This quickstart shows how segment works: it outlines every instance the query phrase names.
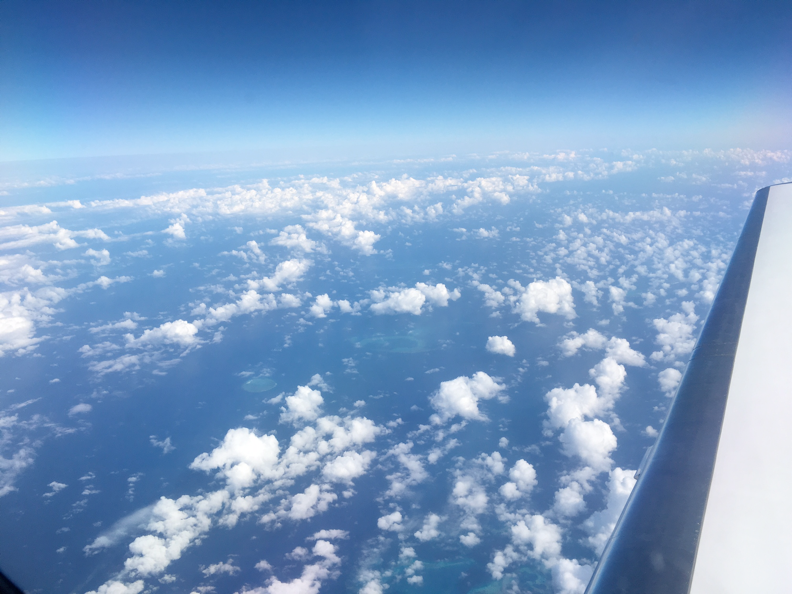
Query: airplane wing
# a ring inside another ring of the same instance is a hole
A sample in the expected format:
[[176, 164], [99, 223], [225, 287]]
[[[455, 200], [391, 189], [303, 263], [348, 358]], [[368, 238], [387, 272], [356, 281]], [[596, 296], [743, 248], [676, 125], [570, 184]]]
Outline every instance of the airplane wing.
[[0, 594], [24, 594], [24, 592], [20, 589], [0, 571]]
[[781, 184], [758, 191], [731, 260], [656, 444], [648, 453], [636, 485], [586, 590], [586, 594], [725, 594], [755, 592], [770, 594], [792, 591], [789, 566], [792, 561], [792, 184]]

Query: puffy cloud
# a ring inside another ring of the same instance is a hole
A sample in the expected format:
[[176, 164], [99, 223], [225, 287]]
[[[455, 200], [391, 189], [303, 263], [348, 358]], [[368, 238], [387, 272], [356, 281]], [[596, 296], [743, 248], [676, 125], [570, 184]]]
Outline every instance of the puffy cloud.
[[376, 577], [367, 580], [359, 591], [359, 594], [383, 594], [384, 590], [384, 587], [379, 578], [379, 573], [375, 572], [373, 573], [377, 573]]
[[426, 298], [430, 304], [442, 307], [447, 307], [449, 300], [454, 301], [460, 298], [461, 294], [459, 290], [455, 289], [450, 292], [442, 282], [435, 285], [429, 285], [418, 281], [415, 286]]
[[347, 418], [342, 421], [337, 417], [323, 417], [317, 420], [317, 429], [324, 434], [330, 434], [331, 436], [327, 443], [332, 451], [339, 452], [351, 447], [358, 447], [374, 440], [383, 430], [372, 421], [364, 417]]
[[200, 455], [191, 463], [190, 468], [205, 471], [218, 470], [232, 489], [239, 489], [249, 487], [260, 478], [273, 478], [279, 475], [280, 471], [277, 466], [279, 451], [279, 445], [277, 439], [271, 435], [258, 436], [248, 428], [237, 428], [228, 431], [222, 443], [210, 453], [204, 453]]
[[73, 416], [90, 412], [92, 410], [92, 406], [87, 403], [81, 403], [72, 407], [69, 411], [69, 416]]
[[659, 434], [659, 432], [650, 425], [649, 425], [642, 431], [642, 435], [643, 434], [650, 438], [656, 438]]
[[347, 300], [339, 300], [333, 303], [338, 306], [340, 311], [343, 313], [350, 313], [355, 314], [360, 311], [361, 304], [358, 302], [352, 304]]
[[320, 539], [327, 540], [341, 539], [345, 539], [349, 537], [349, 532], [344, 530], [338, 529], [323, 529], [309, 537], [308, 536], [308, 540], [316, 540]]
[[442, 382], [438, 391], [430, 397], [430, 403], [438, 414], [432, 416], [433, 423], [440, 424], [458, 415], [469, 420], [485, 420], [486, 416], [481, 413], [478, 408], [479, 400], [487, 400], [499, 395], [506, 387], [482, 371], [478, 372], [471, 377], [462, 376], [453, 380]]
[[572, 517], [582, 512], [586, 507], [584, 496], [585, 487], [580, 483], [576, 481], [572, 481], [557, 491], [555, 495], [555, 499], [553, 509], [557, 514], [563, 517]]
[[280, 419], [281, 422], [296, 424], [303, 422], [317, 420], [323, 400], [321, 393], [306, 386], [298, 386], [296, 392], [292, 395], [286, 397], [285, 402], [286, 406], [281, 408], [282, 412]]
[[203, 303], [191, 311], [192, 315], [205, 315], [205, 319], [195, 322], [196, 326], [211, 326], [225, 322], [238, 315], [251, 314], [258, 312], [266, 312], [278, 308], [299, 307], [300, 299], [288, 294], [280, 294], [280, 304], [273, 294], [262, 295], [251, 289], [240, 295], [234, 303], [228, 303], [214, 307], [208, 307]]
[[[541, 323], [536, 313], [543, 312], [561, 315], [571, 320], [576, 317], [571, 284], [559, 276], [549, 281], [536, 281], [529, 284], [521, 293], [514, 304], [514, 312], [519, 314], [522, 320], [537, 323]], [[522, 289], [516, 282], [510, 280], [510, 284], [517, 285], [517, 288]]]
[[627, 365], [641, 367], [646, 364], [644, 356], [630, 347], [630, 343], [625, 339], [613, 337], [608, 342], [606, 348], [606, 355], [617, 362]]
[[232, 250], [229, 252], [222, 252], [221, 255], [232, 255], [241, 259], [247, 262], [252, 262], [262, 264], [266, 262], [266, 254], [261, 249], [258, 243], [254, 240], [250, 240], [245, 245], [246, 250]]
[[580, 348], [595, 350], [605, 349], [607, 356], [622, 364], [641, 367], [645, 365], [644, 356], [630, 347], [630, 343], [625, 339], [613, 337], [609, 339], [596, 330], [592, 329], [583, 334], [573, 332], [566, 336], [559, 345], [564, 356], [574, 356]]
[[407, 576], [407, 582], [412, 585], [422, 585], [423, 581], [423, 577], [415, 574], [424, 568], [423, 563], [419, 560], [415, 560], [412, 564], [405, 569], [405, 576]]
[[660, 346], [660, 350], [652, 353], [651, 358], [657, 361], [673, 361], [691, 353], [695, 345], [696, 338], [694, 334], [695, 326], [698, 317], [693, 310], [693, 302], [683, 302], [683, 309], [686, 313], [678, 313], [666, 318], [653, 319], [653, 324], [658, 332], [656, 343]]
[[673, 396], [682, 379], [682, 373], [678, 370], [674, 368], [668, 368], [658, 373], [658, 380], [661, 390], [669, 397]]
[[[35, 336], [36, 324], [49, 322], [56, 310], [54, 306], [74, 292], [54, 287], [45, 287], [32, 291], [28, 289], [0, 293], [0, 357], [9, 352], [14, 352], [19, 355], [31, 352], [42, 339]], [[76, 291], [82, 290], [88, 287], [81, 285]]]
[[278, 264], [273, 275], [269, 277], [264, 277], [257, 281], [249, 280], [248, 285], [250, 289], [255, 290], [262, 288], [267, 291], [274, 292], [280, 291], [282, 287], [292, 285], [301, 279], [310, 267], [312, 265], [312, 261], [304, 259], [290, 259]]
[[602, 553], [636, 482], [634, 470], [626, 470], [616, 467], [610, 473], [606, 508], [593, 514], [583, 523], [583, 527], [589, 534], [586, 542], [598, 555]]
[[4, 355], [8, 351], [17, 351], [21, 353], [33, 348], [41, 340], [34, 337], [35, 331], [35, 326], [34, 321], [23, 316], [4, 316], [0, 318], [0, 355]]
[[389, 475], [387, 477], [391, 484], [389, 489], [386, 494], [392, 497], [398, 497], [404, 494], [409, 487], [420, 483], [427, 479], [429, 475], [424, 468], [420, 456], [410, 453], [414, 444], [410, 442], [398, 444], [389, 450], [387, 455], [396, 457], [405, 472], [400, 472]]
[[493, 227], [489, 230], [482, 228], [480, 228], [474, 232], [476, 237], [483, 239], [495, 238], [499, 238], [499, 230]]
[[114, 580], [111, 580], [100, 586], [97, 590], [88, 592], [85, 594], [138, 594], [143, 591], [145, 584], [141, 579], [131, 583], [125, 583]]
[[182, 221], [173, 221], [172, 224], [162, 231], [164, 233], [170, 235], [175, 239], [186, 239], [186, 235], [184, 226]]
[[317, 540], [311, 552], [312, 556], [318, 559], [313, 563], [305, 565], [300, 576], [288, 582], [282, 582], [275, 577], [271, 577], [267, 586], [244, 591], [248, 594], [316, 594], [320, 591], [322, 583], [327, 580], [335, 578], [338, 574], [335, 568], [341, 562], [336, 553], [336, 547], [331, 543], [325, 540]]
[[328, 490], [325, 485], [321, 486], [315, 484], [310, 486], [302, 493], [298, 493], [291, 498], [291, 506], [288, 512], [288, 517], [294, 520], [301, 520], [310, 518], [317, 514], [326, 511], [331, 503], [337, 499], [337, 495]]
[[562, 444], [562, 452], [567, 456], [580, 458], [584, 463], [596, 470], [607, 470], [612, 463], [610, 453], [617, 447], [617, 440], [609, 425], [598, 419], [590, 421], [585, 421], [574, 419], [567, 426], [559, 438]]
[[530, 547], [529, 555], [536, 559], [552, 559], [558, 557], [561, 551], [561, 531], [559, 527], [538, 514], [527, 516], [511, 527], [512, 541], [515, 545]]
[[399, 532], [403, 527], [401, 523], [403, 519], [402, 515], [399, 511], [395, 511], [390, 514], [380, 517], [377, 522], [377, 526], [382, 530]]
[[488, 504], [488, 498], [484, 489], [472, 476], [459, 476], [455, 482], [451, 497], [453, 502], [464, 510], [466, 514], [473, 516], [481, 514], [485, 512]]
[[317, 246], [316, 242], [307, 238], [305, 231], [301, 225], [291, 225], [286, 227], [280, 232], [278, 236], [270, 241], [270, 245], [286, 247], [293, 250], [300, 250], [307, 253], [313, 252]]
[[592, 417], [603, 411], [603, 402], [599, 399], [595, 388], [588, 384], [582, 385], [576, 384], [570, 389], [556, 388], [546, 394], [545, 399], [549, 405], [548, 412], [548, 423], [550, 427], [556, 429], [565, 427], [573, 420], [582, 420], [585, 416]]
[[589, 371], [590, 375], [598, 386], [604, 401], [610, 402], [616, 398], [624, 383], [626, 376], [626, 369], [611, 357], [607, 357]]
[[[27, 445], [23, 445], [8, 458], [4, 454], [0, 454], [0, 498], [16, 490], [14, 483], [17, 477], [24, 469], [33, 464], [35, 451]], [[5, 442], [7, 438], [6, 432], [14, 425], [19, 423], [17, 415], [7, 416], [0, 415], [0, 427], [3, 431], [0, 435], [1, 443]]]
[[131, 369], [135, 370], [140, 368], [141, 357], [137, 355], [131, 355], [123, 355], [115, 359], [92, 363], [88, 366], [90, 370], [100, 375], [115, 372], [123, 372]]
[[43, 271], [50, 263], [42, 262], [33, 257], [31, 253], [19, 254], [16, 253], [0, 256], [0, 283], [8, 284], [13, 286], [20, 285], [26, 286], [40, 284], [51, 283], [61, 279], [59, 276], [48, 276]]
[[582, 335], [575, 332], [570, 333], [559, 345], [562, 351], [563, 355], [567, 357], [574, 356], [580, 348], [585, 347], [591, 349], [603, 349], [607, 343], [606, 337], [596, 330], [591, 329]]
[[135, 338], [132, 334], [125, 335], [126, 342], [128, 347], [136, 347], [141, 348], [149, 345], [176, 344], [182, 346], [190, 346], [195, 344], [199, 341], [196, 335], [199, 329], [195, 324], [182, 320], [177, 320], [173, 322], [167, 322], [154, 329], [147, 329], [139, 338]]
[[154, 505], [147, 529], [159, 535], [147, 534], [137, 538], [128, 546], [132, 556], [125, 561], [125, 570], [132, 575], [148, 576], [162, 573], [172, 561], [180, 558], [184, 550], [196, 543], [208, 531], [212, 524], [212, 516], [217, 513], [228, 499], [228, 492], [218, 491], [204, 496], [191, 497], [183, 496], [175, 500], [163, 497]]
[[144, 319], [134, 313], [127, 312], [122, 320], [119, 321], [93, 327], [89, 329], [89, 332], [94, 333], [106, 333], [115, 330], [135, 330], [137, 327], [137, 321]]
[[63, 250], [75, 248], [81, 245], [73, 238], [78, 237], [92, 239], [100, 239], [106, 241], [110, 239], [102, 230], [94, 228], [82, 231], [73, 231], [60, 227], [56, 220], [49, 223], [37, 226], [19, 225], [13, 225], [0, 228], [0, 250], [19, 250], [41, 244], [52, 244], [59, 250]]
[[375, 314], [389, 314], [410, 313], [414, 315], [420, 315], [424, 304], [428, 301], [432, 305], [443, 307], [448, 305], [449, 300], [457, 300], [460, 296], [459, 289], [449, 292], [445, 285], [440, 283], [434, 286], [419, 282], [415, 287], [401, 290], [392, 289], [386, 290], [380, 289], [369, 292], [374, 303], [369, 307]]
[[223, 575], [221, 574], [234, 575], [239, 573], [240, 569], [238, 566], [234, 565], [232, 560], [230, 559], [227, 561], [209, 565], [201, 570], [203, 574], [207, 577], [215, 575]]
[[580, 286], [580, 290], [584, 293], [584, 301], [588, 302], [595, 306], [598, 306], [598, 298], [601, 294], [601, 293], [593, 282], [589, 280], [584, 283]]
[[515, 345], [505, 336], [492, 336], [487, 339], [486, 347], [487, 351], [497, 354], [502, 354], [511, 357], [515, 356]]
[[425, 542], [437, 538], [440, 534], [439, 530], [437, 529], [442, 519], [441, 517], [431, 512], [425, 519], [422, 528], [415, 533], [414, 536], [423, 542]]
[[477, 460], [480, 462], [495, 476], [502, 474], [505, 470], [504, 460], [502, 456], [499, 452], [493, 452], [491, 455], [481, 454]]
[[373, 246], [382, 236], [367, 230], [361, 231], [357, 230], [353, 221], [329, 210], [324, 210], [312, 215], [313, 221], [308, 225], [326, 235], [333, 237], [341, 243], [358, 251], [364, 255], [371, 255], [377, 253]]
[[528, 495], [537, 484], [536, 473], [532, 465], [521, 458], [515, 464], [509, 471], [509, 478], [512, 480], [502, 485], [499, 491], [503, 497], [509, 500], [515, 500], [521, 497]]
[[554, 591], [558, 594], [583, 594], [593, 573], [593, 567], [587, 564], [582, 565], [576, 560], [572, 560], [561, 558], [553, 566], [552, 571]]
[[460, 535], [459, 539], [462, 544], [467, 547], [473, 547], [479, 544], [481, 540], [478, 535], [477, 536], [474, 532], [470, 532], [464, 535]]
[[62, 483], [55, 481], [48, 484], [51, 490], [50, 492], [44, 494], [43, 496], [48, 498], [54, 496], [54, 495], [68, 486], [67, 484]]
[[350, 483], [356, 478], [363, 475], [367, 470], [371, 462], [375, 458], [375, 453], [370, 451], [364, 451], [360, 453], [353, 451], [349, 451], [339, 456], [324, 466], [322, 473], [326, 479], [332, 482], [341, 482]]
[[474, 283], [477, 289], [484, 294], [485, 305], [493, 309], [496, 309], [504, 303], [506, 298], [502, 293], [496, 290], [489, 285], [481, 283]]
[[502, 497], [508, 500], [515, 500], [520, 498], [522, 494], [520, 492], [515, 483], [511, 482], [507, 482], [500, 487], [499, 491]]
[[492, 562], [487, 564], [487, 569], [495, 580], [499, 580], [503, 578], [504, 573], [507, 567], [516, 561], [520, 560], [521, 556], [511, 545], [507, 545], [504, 550], [495, 552]]
[[315, 303], [310, 307], [309, 311], [312, 316], [319, 318], [325, 318], [332, 308], [334, 304], [333, 300], [329, 296], [327, 293], [316, 297]]
[[426, 299], [425, 295], [418, 290], [413, 288], [409, 288], [400, 291], [388, 292], [381, 290], [377, 290], [371, 291], [371, 297], [374, 302], [369, 309], [377, 314], [391, 314], [408, 313], [419, 316], [422, 312], [422, 307]]
[[100, 276], [97, 280], [90, 283], [86, 283], [85, 287], [94, 285], [99, 286], [103, 289], [106, 290], [112, 285], [116, 283], [123, 283], [128, 282], [132, 280], [132, 278], [127, 276], [122, 276], [114, 278], [110, 278], [105, 276]]
[[624, 311], [626, 292], [624, 289], [614, 286], [609, 286], [609, 293], [613, 311], [615, 315], [620, 315]]
[[93, 249], [89, 249], [83, 254], [90, 257], [92, 262], [96, 266], [104, 266], [109, 264], [111, 260], [110, 254], [107, 249], [103, 249], [99, 251]]
[[465, 196], [461, 199], [455, 201], [451, 210], [456, 214], [461, 214], [464, 210], [485, 200], [495, 201], [505, 205], [510, 202], [512, 193], [536, 192], [538, 189], [527, 176], [516, 174], [499, 177], [481, 177], [470, 180], [464, 184]]
[[153, 446], [158, 447], [162, 449], [164, 454], [167, 454], [177, 449], [172, 445], [170, 436], [163, 440], [157, 440], [156, 436], [152, 435], [150, 438], [150, 442]]

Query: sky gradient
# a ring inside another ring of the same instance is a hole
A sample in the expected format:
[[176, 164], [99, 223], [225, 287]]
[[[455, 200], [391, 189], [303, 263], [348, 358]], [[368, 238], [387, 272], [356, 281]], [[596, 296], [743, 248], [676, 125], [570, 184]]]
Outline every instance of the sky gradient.
[[667, 148], [788, 148], [792, 125], [792, 43], [789, 36], [792, 6], [784, 2], [671, 2], [641, 6], [633, 2], [527, 1], [465, 2], [348, 1], [330, 2], [28, 2], [5, 0], [0, 11], [0, 161], [138, 154], [252, 151], [276, 160], [412, 156], [425, 154], [596, 147]]

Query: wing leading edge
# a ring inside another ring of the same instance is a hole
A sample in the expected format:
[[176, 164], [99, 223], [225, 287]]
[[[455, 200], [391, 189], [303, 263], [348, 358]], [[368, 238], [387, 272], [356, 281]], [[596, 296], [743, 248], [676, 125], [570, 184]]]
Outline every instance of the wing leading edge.
[[788, 592], [789, 581], [785, 565], [792, 556], [792, 506], [784, 500], [792, 488], [792, 431], [788, 428], [792, 415], [792, 264], [792, 184], [782, 184], [758, 191], [729, 265], [658, 439], [588, 586], [585, 594], [724, 594], [749, 592]]

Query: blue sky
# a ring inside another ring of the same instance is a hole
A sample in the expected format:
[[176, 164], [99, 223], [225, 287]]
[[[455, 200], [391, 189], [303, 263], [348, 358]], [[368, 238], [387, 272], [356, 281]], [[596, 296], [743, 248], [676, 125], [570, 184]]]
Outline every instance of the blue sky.
[[671, 2], [657, 3], [560, 1], [430, 2], [381, 1], [335, 2], [28, 2], [4, 0], [0, 12], [0, 160], [162, 153], [253, 151], [274, 159], [393, 157], [424, 154], [596, 147], [669, 148], [788, 147], [792, 124], [792, 43], [789, 37], [792, 9], [786, 2]]

